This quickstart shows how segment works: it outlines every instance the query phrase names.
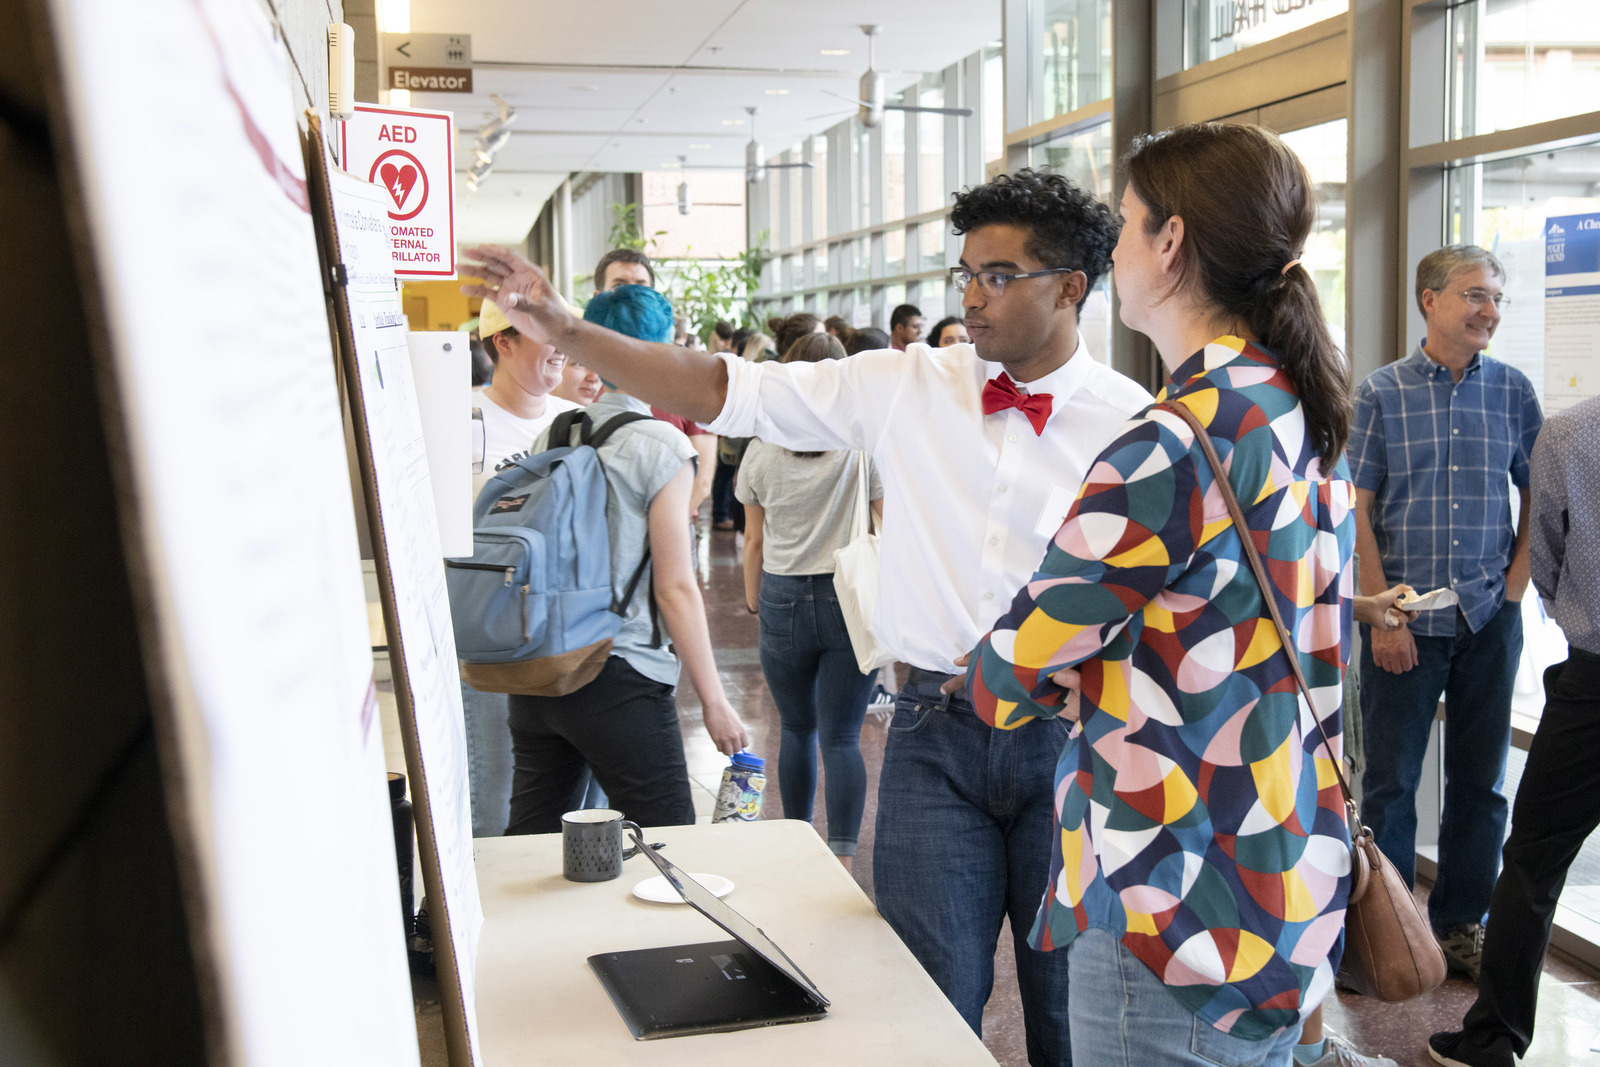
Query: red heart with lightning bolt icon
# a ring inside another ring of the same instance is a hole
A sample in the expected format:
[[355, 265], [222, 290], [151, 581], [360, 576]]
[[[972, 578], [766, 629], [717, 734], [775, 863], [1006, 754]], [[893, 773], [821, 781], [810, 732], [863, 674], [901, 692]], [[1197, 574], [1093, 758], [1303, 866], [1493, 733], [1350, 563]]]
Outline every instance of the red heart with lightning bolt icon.
[[403, 210], [406, 202], [418, 178], [418, 168], [408, 164], [398, 167], [390, 163], [384, 163], [380, 170], [380, 175], [395, 204], [397, 210]]

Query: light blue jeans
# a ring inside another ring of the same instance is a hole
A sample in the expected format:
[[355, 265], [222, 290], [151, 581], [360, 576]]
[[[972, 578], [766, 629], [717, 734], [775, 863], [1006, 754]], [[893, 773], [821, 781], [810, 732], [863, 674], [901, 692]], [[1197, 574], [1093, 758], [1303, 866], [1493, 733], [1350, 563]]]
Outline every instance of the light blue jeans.
[[1153, 972], [1109, 931], [1090, 928], [1064, 948], [1055, 950], [1068, 955], [1072, 1056], [1074, 1063], [1102, 1067], [1153, 1067], [1164, 1064], [1227, 1067], [1289, 1067], [1302, 1028], [1298, 1024], [1262, 1041], [1249, 1041], [1223, 1033], [1188, 1010], [1169, 991]]

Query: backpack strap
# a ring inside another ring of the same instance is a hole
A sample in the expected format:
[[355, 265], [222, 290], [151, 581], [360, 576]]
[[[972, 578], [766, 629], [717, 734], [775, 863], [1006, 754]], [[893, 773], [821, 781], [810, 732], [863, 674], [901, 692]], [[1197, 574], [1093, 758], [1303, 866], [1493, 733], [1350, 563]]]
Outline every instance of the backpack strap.
[[592, 431], [592, 425], [586, 413], [581, 408], [562, 412], [552, 421], [547, 440], [550, 448], [572, 445], [572, 431], [575, 426], [581, 426], [580, 441], [586, 439]]
[[586, 415], [584, 417], [584, 428], [581, 442], [597, 450], [621, 427], [633, 422], [653, 420], [653, 416], [645, 413], [628, 411], [618, 414], [600, 426], [597, 430], [593, 429]]
[[[616, 431], [628, 424], [639, 421], [653, 421], [653, 416], [645, 413], [629, 411], [621, 413], [608, 420], [595, 430], [585, 415], [580, 441], [597, 451]], [[651, 552], [647, 541], [643, 556], [626, 586], [621, 598], [613, 603], [612, 611], [620, 616], [634, 596], [646, 570], [651, 562]], [[663, 646], [657, 602], [652, 588], [648, 595], [648, 607], [652, 623], [652, 645], [658, 648]]]

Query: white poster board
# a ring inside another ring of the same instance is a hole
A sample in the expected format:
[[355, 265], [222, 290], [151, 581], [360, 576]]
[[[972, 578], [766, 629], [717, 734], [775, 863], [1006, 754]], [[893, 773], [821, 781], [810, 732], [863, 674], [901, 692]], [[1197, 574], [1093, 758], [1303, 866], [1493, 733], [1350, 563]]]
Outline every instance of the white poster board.
[[1600, 394], [1600, 212], [1549, 218], [1545, 228], [1545, 413], [1554, 414]]
[[323, 243], [337, 249], [343, 362], [356, 436], [368, 518], [409, 769], [452, 1067], [478, 1064], [474, 983], [476, 951], [482, 915], [473, 857], [464, 713], [429, 465], [400, 299], [385, 236], [386, 191], [330, 165], [324, 152], [315, 182], [328, 181], [328, 205], [314, 195], [317, 210], [331, 209], [333, 231]]
[[413, 380], [415, 384], [429, 467], [442, 553], [446, 559], [473, 555], [472, 517], [473, 497], [472, 446], [473, 436], [470, 340], [467, 332], [411, 331], [407, 336]]
[[[70, 131], [74, 211], [91, 310], [110, 343], [103, 410], [112, 442], [125, 442], [119, 499], [105, 502], [107, 524], [122, 516], [193, 947], [213, 1056], [234, 1065], [418, 1064], [418, 1050], [401, 926], [397, 919], [398, 879], [336, 382], [285, 51], [258, 5], [214, 0], [50, 0], [48, 8]], [[93, 397], [84, 397], [83, 419], [97, 418]]]

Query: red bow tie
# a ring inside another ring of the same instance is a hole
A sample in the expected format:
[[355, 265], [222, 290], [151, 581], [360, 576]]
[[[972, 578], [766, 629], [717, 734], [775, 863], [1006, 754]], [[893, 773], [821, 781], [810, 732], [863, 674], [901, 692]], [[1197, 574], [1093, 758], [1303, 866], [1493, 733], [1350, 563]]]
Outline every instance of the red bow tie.
[[1037, 436], [1041, 435], [1052, 410], [1052, 393], [1022, 394], [1006, 373], [1003, 372], [986, 383], [982, 391], [983, 411], [987, 415], [1014, 407], [1026, 415]]

